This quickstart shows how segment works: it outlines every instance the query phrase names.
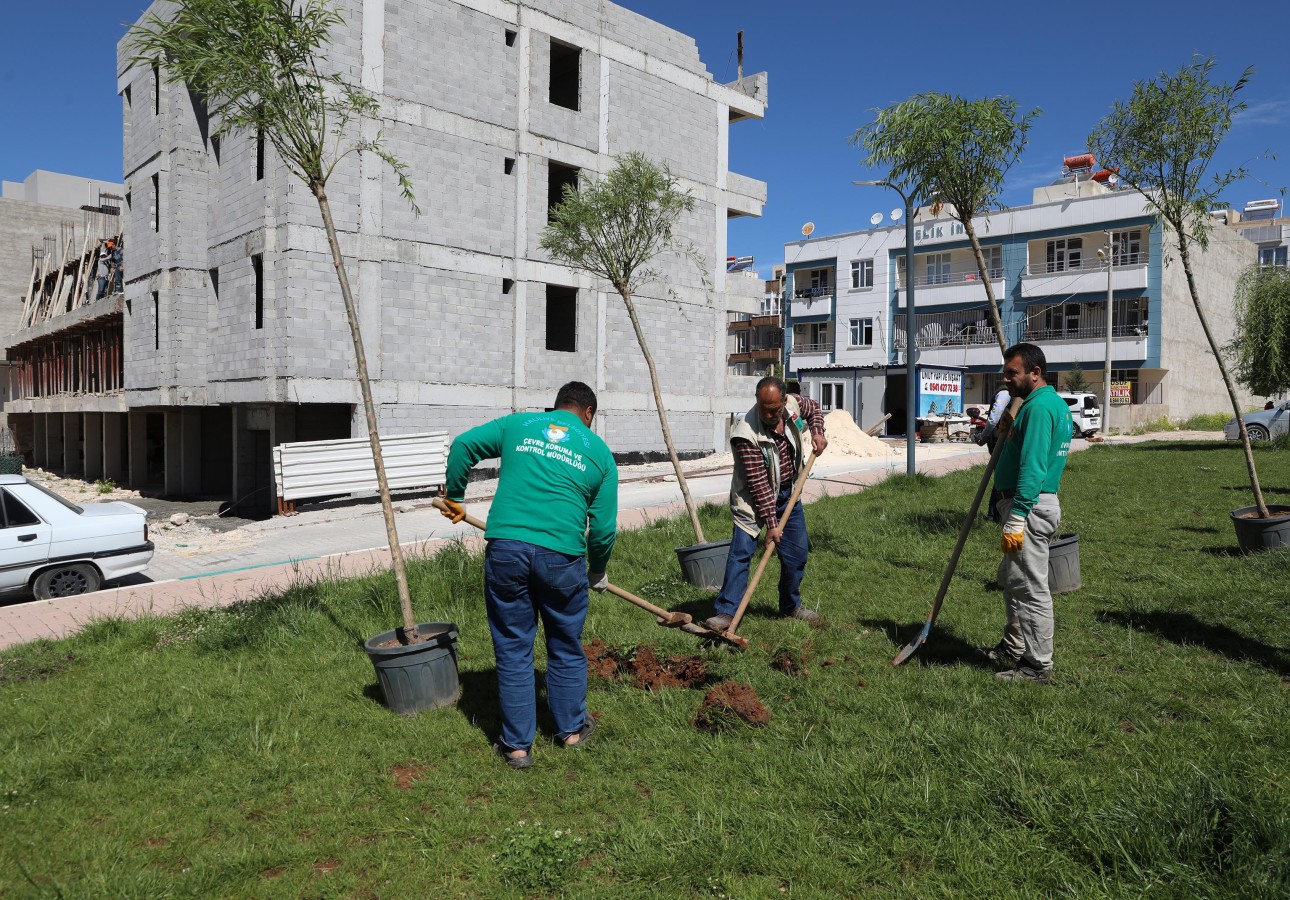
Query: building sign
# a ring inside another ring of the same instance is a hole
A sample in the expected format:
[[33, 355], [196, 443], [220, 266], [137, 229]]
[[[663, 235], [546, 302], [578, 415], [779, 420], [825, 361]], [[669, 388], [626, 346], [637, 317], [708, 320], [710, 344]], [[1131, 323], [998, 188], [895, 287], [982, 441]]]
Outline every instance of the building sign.
[[966, 237], [966, 231], [963, 225], [955, 221], [939, 223], [931, 223], [915, 227], [913, 231], [914, 243], [919, 244], [931, 241], [961, 238]]
[[919, 366], [917, 370], [918, 376], [918, 417], [922, 418], [932, 415], [961, 415], [963, 407], [962, 396], [962, 381], [963, 373], [959, 370]]
[[1110, 401], [1111, 405], [1131, 405], [1131, 382], [1112, 382], [1111, 386]]

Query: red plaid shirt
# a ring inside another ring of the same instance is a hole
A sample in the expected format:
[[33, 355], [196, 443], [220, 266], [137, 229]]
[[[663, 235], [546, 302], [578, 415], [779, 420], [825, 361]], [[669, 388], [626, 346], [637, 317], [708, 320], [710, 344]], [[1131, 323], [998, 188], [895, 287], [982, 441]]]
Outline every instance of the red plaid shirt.
[[[776, 498], [761, 450], [752, 442], [735, 438], [731, 443], [736, 466], [740, 467], [752, 497], [753, 505], [759, 524], [777, 523], [776, 512]], [[776, 444], [780, 465], [780, 485], [791, 485], [796, 475], [796, 469], [793, 448], [786, 429], [795, 427], [786, 413], [784, 434], [771, 432]], [[790, 394], [798, 400], [801, 417], [805, 419], [812, 434], [824, 434], [824, 423], [820, 405], [812, 399]]]

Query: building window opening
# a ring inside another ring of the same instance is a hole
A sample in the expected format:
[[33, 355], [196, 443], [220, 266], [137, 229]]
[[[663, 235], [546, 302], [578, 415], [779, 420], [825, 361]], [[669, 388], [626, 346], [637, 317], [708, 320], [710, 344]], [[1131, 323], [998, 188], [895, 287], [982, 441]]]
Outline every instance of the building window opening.
[[820, 404], [823, 410], [830, 411], [837, 409], [845, 409], [844, 396], [844, 384], [840, 382], [828, 382], [820, 384], [821, 392]]
[[160, 346], [160, 319], [159, 292], [153, 291], [151, 295], [153, 309], [154, 329], [154, 350], [159, 350]]
[[510, 29], [505, 29], [505, 43], [507, 47], [513, 47], [517, 36], [517, 31]]
[[866, 260], [855, 260], [851, 262], [851, 289], [867, 289], [873, 287], [873, 259]]
[[509, 175], [513, 174], [515, 163], [515, 158], [506, 157], [504, 160], [504, 174]]
[[257, 129], [255, 141], [256, 145], [256, 181], [263, 180], [265, 173], [265, 141], [264, 134], [262, 129]]
[[219, 268], [211, 268], [208, 271], [212, 292], [217, 303], [219, 299]]
[[251, 257], [254, 301], [254, 328], [258, 330], [263, 328], [264, 313], [263, 254], [256, 254]]
[[850, 346], [855, 347], [868, 347], [873, 345], [873, 318], [852, 318], [850, 322]]
[[159, 232], [160, 217], [159, 174], [158, 173], [151, 175], [151, 198], [150, 219], [151, 229], [155, 232]]
[[546, 285], [546, 350], [561, 352], [576, 352], [577, 288], [554, 285]]
[[505, 296], [511, 294], [515, 280], [508, 278], [502, 278], [502, 292]]
[[580, 73], [581, 52], [580, 48], [551, 39], [550, 45], [551, 65], [550, 69], [549, 102], [575, 111], [579, 111]]
[[159, 65], [152, 66], [152, 89], [153, 109], [154, 115], [160, 115], [161, 99], [161, 82], [160, 69]]
[[571, 190], [577, 190], [579, 170], [573, 167], [554, 162], [550, 162], [548, 166], [548, 222], [554, 221], [554, 209], [564, 200], [564, 189], [567, 185]]

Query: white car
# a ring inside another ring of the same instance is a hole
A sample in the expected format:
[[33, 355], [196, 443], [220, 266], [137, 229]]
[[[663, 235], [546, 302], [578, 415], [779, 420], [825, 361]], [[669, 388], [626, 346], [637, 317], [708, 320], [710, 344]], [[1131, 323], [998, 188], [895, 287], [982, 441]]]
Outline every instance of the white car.
[[1069, 407], [1073, 425], [1073, 436], [1090, 437], [1101, 429], [1101, 412], [1097, 396], [1087, 392], [1062, 392], [1057, 393]]
[[131, 504], [118, 501], [78, 506], [20, 475], [0, 475], [0, 584], [0, 593], [30, 589], [39, 600], [96, 592], [104, 581], [144, 571], [154, 554], [154, 545], [149, 541], [145, 511]]
[[[1290, 431], [1290, 401], [1274, 404], [1271, 408], [1243, 414], [1250, 441], [1267, 441], [1272, 440]], [[1234, 417], [1225, 424], [1225, 439], [1234, 441], [1240, 440], [1238, 421]]]

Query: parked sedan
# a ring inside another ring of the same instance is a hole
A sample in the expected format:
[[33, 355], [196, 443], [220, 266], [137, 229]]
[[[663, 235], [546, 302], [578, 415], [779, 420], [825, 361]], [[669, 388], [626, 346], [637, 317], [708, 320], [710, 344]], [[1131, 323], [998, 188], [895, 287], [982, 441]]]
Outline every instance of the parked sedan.
[[4, 475], [0, 477], [0, 567], [0, 593], [30, 589], [39, 600], [95, 592], [105, 581], [144, 571], [153, 556], [154, 545], [149, 541], [145, 510], [122, 501], [77, 505], [20, 475]]
[[[1250, 441], [1268, 441], [1286, 433], [1290, 424], [1290, 401], [1285, 401], [1271, 408], [1245, 414], [1244, 418]], [[1238, 422], [1234, 417], [1224, 426], [1226, 440], [1240, 440]]]

